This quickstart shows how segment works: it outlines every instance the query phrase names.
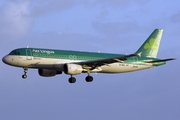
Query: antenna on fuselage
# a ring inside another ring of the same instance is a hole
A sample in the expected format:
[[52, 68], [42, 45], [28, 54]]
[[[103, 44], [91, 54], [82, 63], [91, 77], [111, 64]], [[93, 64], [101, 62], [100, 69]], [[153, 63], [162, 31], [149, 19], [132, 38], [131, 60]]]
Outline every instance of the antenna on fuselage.
[[29, 46], [25, 47], [28, 48], [29, 48]]

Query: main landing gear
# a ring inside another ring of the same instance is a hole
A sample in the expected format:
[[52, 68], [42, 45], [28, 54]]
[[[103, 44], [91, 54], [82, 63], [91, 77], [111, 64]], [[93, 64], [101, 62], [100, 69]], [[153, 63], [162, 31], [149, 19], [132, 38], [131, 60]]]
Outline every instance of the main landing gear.
[[[75, 83], [76, 82], [76, 78], [71, 75], [71, 76], [68, 81], [70, 82], [68, 83]], [[92, 82], [93, 81], [93, 77], [92, 76], [88, 76], [85, 78], [86, 82]]]
[[[91, 75], [90, 77], [90, 72], [88, 72], [88, 76], [85, 78], [86, 82], [92, 82], [93, 81], [93, 77]], [[71, 75], [71, 77], [69, 79], [69, 83], [75, 83], [76, 82], [76, 78]]]
[[93, 77], [88, 75], [85, 79], [87, 83], [88, 82], [92, 82], [93, 81]]
[[90, 75], [90, 70], [87, 71], [88, 75], [85, 79], [87, 83], [88, 82], [92, 82], [93, 81], [93, 77], [91, 76]]
[[24, 67], [23, 70], [24, 68], [24, 74], [22, 76], [23, 79], [26, 79], [27, 77], [27, 72], [28, 68]]
[[76, 78], [71, 75], [71, 77], [69, 79], [69, 83], [75, 83], [76, 82]]

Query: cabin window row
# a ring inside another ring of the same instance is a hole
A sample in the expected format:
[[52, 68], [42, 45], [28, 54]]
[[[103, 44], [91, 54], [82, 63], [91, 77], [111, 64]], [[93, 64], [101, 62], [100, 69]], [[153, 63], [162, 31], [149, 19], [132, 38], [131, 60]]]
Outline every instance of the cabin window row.
[[32, 55], [36, 57], [39, 56], [47, 57], [60, 58], [68, 58], [73, 60], [80, 59], [88, 59], [95, 60], [100, 59], [102, 58], [88, 57], [74, 56], [69, 55], [71, 56], [59, 55], [55, 55], [41, 54], [34, 54]]

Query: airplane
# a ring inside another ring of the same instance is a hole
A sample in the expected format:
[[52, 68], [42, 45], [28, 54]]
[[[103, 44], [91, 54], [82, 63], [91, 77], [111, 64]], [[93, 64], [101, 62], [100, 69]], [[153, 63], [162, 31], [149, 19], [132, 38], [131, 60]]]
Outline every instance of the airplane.
[[166, 61], [175, 60], [175, 58], [162, 59], [158, 59], [157, 56], [161, 39], [163, 33], [163, 29], [155, 29], [151, 34], [136, 52], [132, 54], [115, 54], [95, 52], [84, 52], [80, 51], [62, 50], [49, 49], [39, 48], [21, 48], [13, 50], [7, 55], [2, 58], [2, 61], [6, 64], [17, 67], [20, 67], [24, 69], [24, 73], [21, 78], [27, 78], [27, 74], [28, 68], [32, 68], [37, 69], [40, 76], [45, 77], [49, 77], [64, 73], [70, 76], [69, 80], [68, 78], [69, 83], [75, 83], [77, 79], [73, 76], [83, 73], [87, 73], [89, 75], [84, 79], [88, 82], [93, 82], [93, 77], [89, 73], [122, 73], [129, 72], [146, 69], [155, 67], [160, 66], [166, 64]]

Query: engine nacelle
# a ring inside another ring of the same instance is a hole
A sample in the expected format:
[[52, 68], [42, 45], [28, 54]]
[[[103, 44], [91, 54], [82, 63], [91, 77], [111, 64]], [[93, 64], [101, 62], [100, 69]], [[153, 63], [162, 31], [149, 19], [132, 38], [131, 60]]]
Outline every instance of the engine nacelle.
[[62, 71], [59, 71], [47, 69], [38, 69], [38, 72], [40, 76], [45, 77], [51, 77], [56, 75], [57, 74], [62, 74]]
[[63, 66], [64, 72], [65, 74], [74, 75], [81, 74], [83, 70], [83, 69], [81, 65], [73, 64], [66, 64]]

